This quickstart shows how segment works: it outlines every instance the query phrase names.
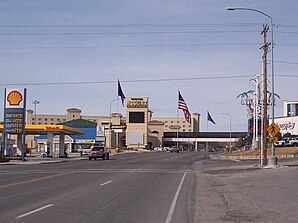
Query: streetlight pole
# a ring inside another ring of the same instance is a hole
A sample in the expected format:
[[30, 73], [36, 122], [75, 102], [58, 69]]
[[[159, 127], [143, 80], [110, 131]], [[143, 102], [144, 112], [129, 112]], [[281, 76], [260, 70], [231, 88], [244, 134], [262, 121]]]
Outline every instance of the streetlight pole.
[[36, 116], [37, 116], [36, 112], [37, 104], [41, 104], [39, 103], [41, 102], [36, 99], [35, 98], [32, 102], [32, 103], [34, 106], [34, 124], [36, 124]]
[[109, 147], [112, 148], [112, 140], [111, 125], [112, 127], [111, 118], [112, 114], [111, 113], [111, 109], [112, 103], [119, 100], [117, 97], [115, 100], [114, 98], [111, 102], [110, 100], [109, 115]]
[[[37, 112], [36, 114], [37, 109], [37, 105], [40, 104], [40, 103], [41, 102], [36, 99], [35, 98], [32, 102], [32, 103], [34, 106], [34, 122], [35, 126], [37, 123], [36, 118], [37, 120]], [[36, 137], [34, 134], [34, 145], [36, 149], [37, 139], [36, 141]], [[31, 156], [31, 152], [32, 148], [30, 148], [30, 158]]]
[[230, 137], [229, 147], [229, 151], [230, 153], [232, 148], [231, 143], [231, 136], [232, 130], [231, 125], [232, 127], [232, 120], [231, 122], [232, 118], [231, 114], [227, 113], [221, 113], [221, 114], [229, 116], [229, 122], [230, 134], [229, 138]]
[[[272, 17], [265, 13], [259, 10], [251, 8], [233, 7], [228, 7], [227, 10], [232, 11], [237, 10], [252, 11], [263, 15], [270, 19], [271, 35], [271, 78], [272, 78], [271, 81], [272, 101], [271, 99], [272, 107], [272, 123], [274, 123], [275, 113], [275, 92], [274, 75], [274, 51], [274, 36], [273, 25], [273, 21]], [[272, 156], [270, 160], [271, 165], [277, 165], [278, 162], [277, 159], [275, 152], [275, 147], [273, 142], [272, 144]]]

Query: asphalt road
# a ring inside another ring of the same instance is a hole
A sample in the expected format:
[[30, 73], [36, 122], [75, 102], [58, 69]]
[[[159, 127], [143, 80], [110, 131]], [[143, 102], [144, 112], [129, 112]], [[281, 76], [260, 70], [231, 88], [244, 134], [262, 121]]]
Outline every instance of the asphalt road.
[[297, 167], [270, 169], [261, 169], [253, 166], [255, 161], [241, 162], [218, 160], [210, 160], [207, 154], [200, 152], [183, 152], [179, 153], [159, 152], [151, 152], [147, 153], [136, 153], [117, 155], [108, 160], [89, 161], [85, 160], [73, 160], [61, 163], [26, 165], [0, 165], [0, 222], [71, 222], [156, 223], [228, 222], [298, 222], [298, 215], [296, 209], [298, 205], [298, 194], [296, 190], [298, 184]]
[[0, 203], [1, 217], [1, 222], [122, 222], [144, 222], [166, 223], [173, 222], [193, 222], [195, 207], [193, 196], [195, 192], [192, 183], [192, 164], [196, 161], [201, 160], [204, 155], [199, 153], [191, 152], [172, 153], [164, 152], [154, 152], [150, 153], [136, 153], [113, 156], [110, 160], [100, 160], [94, 161], [78, 160], [60, 163], [29, 165], [0, 165], [1, 182], [0, 189], [1, 199]]

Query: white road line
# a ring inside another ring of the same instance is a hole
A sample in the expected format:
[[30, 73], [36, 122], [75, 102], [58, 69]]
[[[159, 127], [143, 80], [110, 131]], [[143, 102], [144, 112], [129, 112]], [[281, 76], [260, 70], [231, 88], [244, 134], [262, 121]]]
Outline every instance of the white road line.
[[240, 160], [236, 160], [238, 159], [233, 160], [232, 158], [232, 161], [239, 162], [243, 162]]
[[182, 187], [182, 185], [184, 181], [185, 177], [187, 173], [188, 172], [185, 172], [178, 187], [175, 195], [172, 202], [167, 218], [165, 222], [166, 223], [170, 223], [172, 218], [173, 214], [176, 204], [178, 197]]
[[99, 185], [103, 186], [112, 182], [113, 181], [108, 181]]
[[42, 210], [50, 207], [54, 205], [53, 204], [49, 204], [47, 205], [42, 207], [31, 211], [23, 214], [16, 217], [17, 219], [25, 217], [34, 213], [38, 212]]

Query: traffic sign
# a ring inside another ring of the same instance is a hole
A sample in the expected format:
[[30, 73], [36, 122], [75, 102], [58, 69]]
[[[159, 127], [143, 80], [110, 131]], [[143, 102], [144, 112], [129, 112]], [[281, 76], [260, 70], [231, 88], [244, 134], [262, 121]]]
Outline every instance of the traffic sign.
[[268, 143], [269, 142], [270, 143], [274, 142], [275, 144], [278, 140], [278, 137], [269, 137]]
[[273, 135], [273, 137], [277, 135], [279, 133], [280, 129], [274, 122], [272, 123], [271, 124], [267, 129], [267, 132], [271, 134], [272, 137]]

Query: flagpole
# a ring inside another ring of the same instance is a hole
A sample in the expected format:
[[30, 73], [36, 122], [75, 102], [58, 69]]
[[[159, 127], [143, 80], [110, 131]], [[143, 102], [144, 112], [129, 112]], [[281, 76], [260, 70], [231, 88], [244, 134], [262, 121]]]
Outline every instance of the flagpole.
[[[206, 145], [206, 153], [208, 150], [208, 137], [205, 138], [207, 138]], [[208, 133], [208, 112], [207, 114], [207, 135]]]
[[[116, 145], [120, 150], [119, 141], [119, 133], [117, 128], [116, 139]], [[118, 101], [120, 100], [117, 100], [117, 110], [116, 109], [117, 113], [117, 116], [116, 114], [117, 120], [116, 124], [118, 124], [118, 120], [119, 116], [118, 111], [118, 103], [119, 105]], [[117, 99], [119, 98], [118, 91], [117, 93]], [[119, 79], [118, 80], [119, 82]]]
[[179, 131], [179, 88], [178, 90], [178, 98], [177, 113], [177, 136], [176, 141], [177, 149], [179, 150], [178, 138], [179, 136], [178, 137]]

